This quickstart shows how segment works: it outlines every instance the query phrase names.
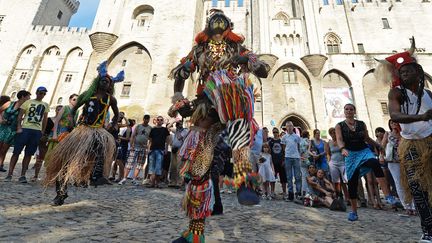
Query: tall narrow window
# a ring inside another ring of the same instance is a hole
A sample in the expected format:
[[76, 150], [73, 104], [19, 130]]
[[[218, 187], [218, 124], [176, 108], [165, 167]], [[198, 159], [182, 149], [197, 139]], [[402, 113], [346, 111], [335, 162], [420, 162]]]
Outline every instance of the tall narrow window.
[[125, 67], [127, 63], [127, 60], [123, 60], [122, 63], [122, 67]]
[[336, 0], [336, 4], [339, 5], [343, 5], [343, 0]]
[[57, 17], [60, 21], [63, 15], [63, 12], [61, 11], [59, 11], [57, 15]]
[[26, 72], [21, 72], [20, 77], [19, 79], [22, 80], [26, 79], [28, 73]]
[[70, 81], [71, 83], [72, 79], [73, 75], [71, 74], [67, 74], [65, 78], [65, 82], [69, 83]]
[[323, 5], [329, 5], [329, 0], [323, 0]]
[[288, 68], [283, 70], [283, 83], [286, 84], [297, 84], [297, 77], [295, 72], [296, 71], [290, 68]]
[[60, 51], [56, 51], [56, 56], [59, 56], [61, 54]]
[[0, 27], [4, 21], [5, 17], [5, 15], [0, 15]]
[[218, 0], [212, 0], [212, 7], [218, 7]]
[[139, 21], [138, 19], [138, 24], [136, 25], [141, 26], [139, 27], [145, 26], [145, 21], [146, 23], [145, 19], [140, 19]]
[[83, 52], [79, 52], [78, 55], [78, 57], [82, 57], [83, 56]]
[[27, 49], [26, 54], [29, 55], [32, 53], [32, 48], [28, 48], [30, 49]]
[[124, 96], [129, 96], [130, 94], [131, 88], [131, 84], [124, 84], [123, 86], [121, 95]]
[[292, 7], [293, 17], [297, 17], [296, 1], [297, 0], [292, 0]]
[[255, 111], [262, 111], [262, 102], [261, 97], [257, 97], [255, 101]]
[[225, 0], [225, 7], [230, 7], [230, 1], [232, 0]]
[[243, 7], [244, 5], [244, 0], [238, 0], [238, 7]]
[[390, 27], [389, 22], [387, 18], [382, 18], [383, 28], [386, 29], [390, 29]]
[[358, 3], [358, 0], [352, 0], [352, 3]]
[[358, 43], [357, 45], [358, 47], [358, 52], [361, 53], [365, 53], [364, 46], [362, 43]]
[[15, 91], [11, 93], [10, 98], [12, 100], [14, 100], [16, 98], [17, 92]]
[[380, 102], [382, 111], [384, 115], [388, 115], [389, 113], [388, 106], [387, 102], [383, 101]]
[[329, 54], [333, 54], [340, 53], [340, 45], [341, 41], [340, 40], [336, 35], [332, 33], [333, 34], [329, 34], [326, 39], [327, 51]]

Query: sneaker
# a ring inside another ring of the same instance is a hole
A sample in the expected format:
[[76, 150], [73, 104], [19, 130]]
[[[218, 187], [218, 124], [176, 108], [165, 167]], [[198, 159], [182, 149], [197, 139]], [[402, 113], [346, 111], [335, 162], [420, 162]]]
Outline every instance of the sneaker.
[[385, 198], [388, 204], [393, 205], [395, 205], [397, 202], [395, 198], [393, 197], [395, 196], [388, 195], [390, 196], [386, 196]]
[[136, 186], [138, 186], [140, 184], [139, 181], [135, 180], [132, 180], [132, 184]]
[[21, 176], [18, 180], [18, 182], [23, 183], [27, 183], [27, 180], [25, 176]]
[[150, 185], [151, 183], [150, 179], [145, 179], [142, 184], [145, 185]]
[[261, 197], [263, 200], [268, 198], [267, 197], [265, 194], [264, 194], [262, 194]]
[[12, 180], [12, 176], [8, 175], [10, 176], [7, 176], [4, 180], [4, 182], [11, 182]]
[[356, 212], [351, 212], [353, 211], [349, 212], [348, 219], [350, 221], [356, 221], [358, 220], [358, 216]]
[[7, 169], [6, 171], [2, 165], [0, 168], [0, 172], [7, 172]]
[[304, 206], [308, 207], [312, 207], [311, 202], [311, 200], [309, 196], [305, 196], [303, 203]]
[[272, 200], [273, 199], [271, 195], [269, 195], [265, 198], [268, 200]]
[[225, 193], [225, 189], [221, 189], [220, 192], [221, 194]]
[[284, 200], [288, 202], [289, 200], [288, 199], [288, 195], [286, 194], [284, 194], [283, 197]]
[[127, 180], [128, 179], [124, 178], [122, 180], [118, 182], [118, 185], [124, 185]]
[[432, 241], [432, 235], [424, 233], [420, 239], [419, 242], [422, 243], [431, 243]]
[[289, 201], [293, 201], [294, 199], [294, 193], [293, 192], [289, 192], [288, 195], [288, 199]]

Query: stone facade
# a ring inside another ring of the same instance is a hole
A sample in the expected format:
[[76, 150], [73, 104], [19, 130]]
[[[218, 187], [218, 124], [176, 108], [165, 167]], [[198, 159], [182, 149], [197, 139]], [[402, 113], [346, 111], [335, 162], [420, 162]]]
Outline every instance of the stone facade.
[[[382, 58], [409, 47], [409, 38], [415, 35], [418, 49], [417, 56], [427, 74], [432, 72], [432, 32], [426, 24], [432, 21], [432, 3], [421, 0], [349, 0], [180, 0], [176, 1], [164, 0], [101, 0], [92, 29], [72, 28], [67, 27], [71, 16], [76, 12], [80, 2], [73, 0], [34, 0], [20, 1], [0, 0], [0, 15], [4, 19], [0, 23], [0, 52], [4, 55], [0, 62], [0, 86], [3, 94], [12, 96], [20, 89], [27, 89], [33, 92], [38, 85], [46, 85], [49, 91], [46, 101], [53, 107], [58, 104], [66, 104], [69, 94], [82, 92], [96, 75], [95, 69], [101, 61], [108, 60], [112, 75], [124, 68], [126, 75], [125, 82], [116, 86], [116, 93], [120, 107], [131, 117], [139, 118], [144, 114], [166, 114], [173, 88], [173, 81], [168, 79], [169, 72], [192, 47], [194, 36], [203, 28], [210, 9], [217, 8], [224, 10], [234, 23], [235, 32], [245, 35], [245, 45], [271, 64], [272, 69], [268, 79], [254, 80], [261, 95], [256, 104], [256, 119], [263, 126], [283, 126], [287, 120], [304, 129], [318, 129], [326, 130], [340, 119], [340, 107], [349, 100], [357, 105], [359, 119], [364, 120], [370, 129], [386, 125], [388, 118], [386, 103], [388, 85], [374, 80], [373, 69], [377, 64], [373, 58]], [[191, 80], [185, 89], [185, 95], [193, 97], [195, 87]]]

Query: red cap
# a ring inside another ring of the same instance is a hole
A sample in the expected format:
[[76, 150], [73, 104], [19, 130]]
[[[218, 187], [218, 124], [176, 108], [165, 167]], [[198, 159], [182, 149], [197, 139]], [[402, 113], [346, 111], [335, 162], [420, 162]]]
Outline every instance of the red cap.
[[385, 58], [385, 60], [386, 60], [392, 64], [396, 69], [397, 70], [399, 70], [402, 66], [407, 64], [416, 63], [416, 60], [412, 57], [411, 56], [408, 51], [406, 52], [398, 53], [389, 57]]

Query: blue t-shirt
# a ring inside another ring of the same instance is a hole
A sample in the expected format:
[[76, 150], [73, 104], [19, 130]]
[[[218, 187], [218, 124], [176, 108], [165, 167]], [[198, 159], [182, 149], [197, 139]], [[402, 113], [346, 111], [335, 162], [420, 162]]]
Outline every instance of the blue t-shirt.
[[256, 134], [254, 138], [254, 142], [251, 148], [251, 152], [252, 152], [259, 155], [260, 154], [262, 150], [263, 140], [263, 136], [262, 129], [259, 129]]
[[295, 133], [291, 134], [288, 134], [288, 133], [282, 137], [281, 143], [285, 145], [285, 158], [300, 158], [299, 147], [301, 141], [300, 137], [296, 134]]

